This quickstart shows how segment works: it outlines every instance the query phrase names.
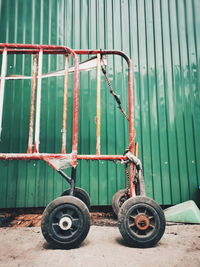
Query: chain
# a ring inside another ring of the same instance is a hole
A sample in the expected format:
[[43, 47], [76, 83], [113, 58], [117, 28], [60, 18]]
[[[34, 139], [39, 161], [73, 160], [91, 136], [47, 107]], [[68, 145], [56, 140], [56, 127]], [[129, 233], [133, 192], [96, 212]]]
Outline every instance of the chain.
[[126, 180], [126, 187], [128, 191], [130, 187], [130, 180], [128, 167], [128, 163], [125, 164]]
[[126, 113], [123, 108], [122, 108], [120, 99], [118, 95], [114, 92], [110, 81], [107, 75], [106, 70], [102, 65], [101, 67], [102, 71], [106, 79], [107, 83], [108, 84], [110, 93], [113, 95], [115, 99], [118, 104], [118, 107], [126, 119], [129, 121], [129, 119]]
[[[112, 85], [109, 78], [108, 77], [107, 72], [106, 74], [106, 70], [102, 65], [101, 67], [102, 71], [105, 77], [107, 84], [108, 84], [110, 93], [114, 96], [114, 98], [118, 105], [118, 107], [126, 119], [129, 121], [129, 117], [128, 116], [124, 110], [121, 105], [121, 102], [119, 97], [114, 91], [112, 87]], [[125, 163], [126, 182], [126, 184], [127, 194], [128, 194], [130, 186], [130, 178], [129, 174], [128, 163]]]

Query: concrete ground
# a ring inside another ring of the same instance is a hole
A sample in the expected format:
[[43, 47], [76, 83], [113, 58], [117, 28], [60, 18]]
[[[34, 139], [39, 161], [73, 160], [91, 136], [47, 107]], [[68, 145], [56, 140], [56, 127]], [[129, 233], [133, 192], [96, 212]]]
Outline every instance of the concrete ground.
[[7, 228], [0, 228], [0, 267], [21, 266], [27, 267], [32, 266], [42, 267], [46, 266], [51, 267], [63, 266], [78, 267], [107, 267], [130, 266], [138, 267], [165, 266], [200, 267], [200, 225], [171, 225], [166, 227], [166, 231], [160, 242], [153, 248], [143, 249], [131, 248], [126, 246], [123, 241], [117, 227], [97, 226], [91, 226], [88, 236], [79, 248], [68, 250], [52, 249], [44, 240], [39, 227]]

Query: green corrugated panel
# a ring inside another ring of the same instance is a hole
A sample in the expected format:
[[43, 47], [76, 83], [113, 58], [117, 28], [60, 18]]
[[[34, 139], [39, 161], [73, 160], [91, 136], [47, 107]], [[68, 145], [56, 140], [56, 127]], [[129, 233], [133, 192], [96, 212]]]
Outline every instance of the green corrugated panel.
[[[135, 80], [135, 123], [140, 155], [143, 165], [147, 194], [162, 204], [174, 204], [191, 199], [196, 199], [198, 187], [200, 183], [200, 74], [199, 70], [200, 60], [200, 0], [194, 0], [122, 0], [64, 0], [50, 1], [46, 0], [25, 1], [0, 0], [0, 42], [66, 45], [78, 49], [120, 49], [132, 57]], [[0, 161], [0, 207], [33, 207], [43, 206], [59, 195], [66, 187], [65, 181], [51, 168], [43, 162], [12, 162]], [[31, 86], [31, 81], [6, 82], [5, 105], [11, 108], [4, 110], [2, 138], [0, 142], [0, 152], [26, 152]], [[81, 161], [78, 166], [78, 185], [86, 189], [91, 196], [93, 205], [110, 205], [113, 194], [125, 186], [124, 167], [110, 162], [93, 162]], [[61, 119], [63, 95], [63, 78], [52, 78], [43, 81], [41, 119], [41, 152], [60, 152], [61, 142]], [[127, 145], [127, 125], [108, 91], [104, 78], [102, 76], [102, 154], [122, 154]], [[93, 72], [81, 74], [80, 81], [79, 147], [79, 154], [95, 154], [95, 124], [96, 74]], [[117, 93], [121, 95], [123, 106], [127, 105], [126, 78], [126, 66], [119, 57], [109, 57], [108, 62], [109, 76]], [[31, 56], [9, 56], [8, 73], [31, 73]], [[62, 68], [64, 62], [62, 56], [45, 56], [43, 72]], [[71, 115], [73, 95], [72, 90], [73, 81], [70, 76], [68, 128], [71, 129], [72, 121]], [[69, 129], [67, 150], [70, 152], [71, 142], [71, 131]], [[82, 56], [82, 61], [87, 57]]]

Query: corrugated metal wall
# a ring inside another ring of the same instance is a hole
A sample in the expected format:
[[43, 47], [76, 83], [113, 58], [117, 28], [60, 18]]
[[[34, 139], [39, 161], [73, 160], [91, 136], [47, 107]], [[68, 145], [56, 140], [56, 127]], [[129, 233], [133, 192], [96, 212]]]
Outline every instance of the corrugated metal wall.
[[[134, 63], [135, 85], [135, 122], [140, 155], [144, 168], [145, 182], [148, 195], [162, 204], [174, 204], [189, 199], [195, 199], [200, 181], [200, 73], [199, 69], [200, 61], [200, 0], [194, 0], [98, 0], [34, 0], [30, 1], [16, 0], [0, 0], [0, 42], [32, 43], [66, 45], [73, 48], [82, 49], [94, 49], [98, 48], [113, 49], [119, 49], [129, 54]], [[59, 195], [66, 186], [65, 181], [51, 168], [44, 162], [0, 162], [0, 207], [18, 207], [43, 206]], [[19, 81], [14, 83], [9, 81], [6, 85], [5, 102], [10, 108], [4, 111], [3, 126], [3, 134], [0, 143], [0, 152], [26, 152], [27, 142], [29, 109], [31, 86], [30, 81]], [[110, 204], [112, 196], [115, 191], [124, 187], [124, 171], [123, 166], [105, 162], [81, 162], [78, 166], [78, 185], [86, 189], [90, 194], [93, 205], [101, 205]], [[60, 152], [61, 140], [61, 121], [63, 86], [63, 78], [52, 78], [43, 81], [42, 102], [41, 143], [41, 152]], [[102, 76], [102, 153], [121, 154], [126, 147], [127, 127], [109, 92]], [[95, 152], [95, 90], [96, 84], [94, 72], [81, 75], [79, 153], [86, 154], [91, 154]], [[124, 106], [127, 102], [126, 92], [121, 93], [121, 89], [126, 87], [126, 70], [122, 71], [123, 63], [119, 58], [110, 58], [108, 67], [113, 86], [121, 96]], [[31, 60], [30, 56], [9, 57], [8, 73], [31, 73]], [[63, 66], [63, 57], [47, 57], [43, 68], [43, 72], [54, 70]], [[69, 98], [69, 111], [72, 106], [72, 80]], [[68, 136], [68, 145], [71, 141], [70, 130]], [[68, 129], [71, 125], [71, 119], [68, 120]]]

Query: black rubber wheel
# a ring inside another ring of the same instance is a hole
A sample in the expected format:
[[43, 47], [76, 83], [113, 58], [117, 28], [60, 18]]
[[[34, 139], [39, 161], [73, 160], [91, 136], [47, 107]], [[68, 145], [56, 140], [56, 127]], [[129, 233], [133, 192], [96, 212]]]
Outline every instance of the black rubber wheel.
[[[88, 208], [89, 210], [91, 206], [91, 204], [90, 198], [87, 192], [81, 188], [77, 187], [76, 187], [74, 191], [74, 196], [84, 202]], [[70, 194], [70, 189], [68, 189], [64, 191], [61, 196], [69, 196]]]
[[82, 201], [75, 197], [71, 196], [62, 196], [64, 197], [59, 197], [51, 202], [44, 211], [42, 218], [41, 225], [42, 233], [47, 242], [51, 244], [53, 247], [60, 248], [64, 248], [66, 249], [78, 247], [81, 243], [86, 237], [89, 231], [90, 227], [90, 217], [88, 209], [86, 205]]
[[119, 229], [123, 238], [128, 245], [134, 247], [141, 247], [145, 248], [154, 246], [161, 238], [164, 234], [165, 228], [166, 223], [164, 214], [160, 206], [153, 200], [147, 197], [140, 196], [136, 196], [125, 201], [120, 210], [118, 216]]
[[118, 191], [114, 194], [114, 195], [112, 199], [112, 206], [114, 213], [118, 216], [119, 211], [124, 202], [129, 198], [129, 196], [126, 189], [122, 189]]

